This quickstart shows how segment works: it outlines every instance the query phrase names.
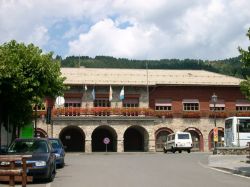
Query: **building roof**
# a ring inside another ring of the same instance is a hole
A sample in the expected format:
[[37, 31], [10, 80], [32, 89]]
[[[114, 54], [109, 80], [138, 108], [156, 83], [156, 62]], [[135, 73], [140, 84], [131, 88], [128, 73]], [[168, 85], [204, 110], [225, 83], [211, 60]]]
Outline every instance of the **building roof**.
[[242, 79], [202, 70], [174, 70], [138, 69], [119, 69], [97, 68], [61, 68], [62, 76], [66, 77], [65, 84], [70, 85], [125, 85], [130, 85], [141, 86], [150, 85], [148, 86], [157, 85], [193, 85], [216, 86], [239, 86]]

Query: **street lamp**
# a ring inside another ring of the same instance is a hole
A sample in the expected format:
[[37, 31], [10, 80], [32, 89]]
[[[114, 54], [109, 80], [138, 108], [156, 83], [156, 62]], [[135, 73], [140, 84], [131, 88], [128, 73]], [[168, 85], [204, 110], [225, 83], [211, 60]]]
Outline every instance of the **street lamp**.
[[218, 98], [216, 94], [214, 93], [211, 98], [212, 104], [213, 102], [213, 106], [214, 120], [214, 129], [213, 133], [214, 137], [214, 147], [213, 154], [217, 154], [217, 141], [215, 141], [215, 136], [216, 122], [216, 112], [215, 114], [216, 110], [216, 105]]

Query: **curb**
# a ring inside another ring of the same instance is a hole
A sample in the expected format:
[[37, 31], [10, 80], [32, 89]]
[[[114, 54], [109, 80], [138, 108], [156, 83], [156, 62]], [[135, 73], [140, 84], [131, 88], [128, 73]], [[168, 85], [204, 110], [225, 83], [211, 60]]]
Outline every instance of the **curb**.
[[242, 171], [237, 169], [232, 169], [221, 167], [213, 167], [213, 168], [221, 170], [234, 174], [241, 175], [246, 177], [250, 177], [250, 172], [246, 171]]

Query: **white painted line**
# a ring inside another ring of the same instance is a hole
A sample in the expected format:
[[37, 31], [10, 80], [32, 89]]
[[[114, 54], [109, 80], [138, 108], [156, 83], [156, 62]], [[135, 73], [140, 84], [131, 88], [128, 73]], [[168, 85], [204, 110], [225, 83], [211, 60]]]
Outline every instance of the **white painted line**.
[[202, 164], [199, 160], [198, 164], [203, 167], [206, 168], [217, 171], [227, 174], [235, 175], [236, 176], [243, 178], [250, 179], [250, 177], [244, 176], [245, 175], [235, 174], [231, 172], [216, 168], [215, 168]]

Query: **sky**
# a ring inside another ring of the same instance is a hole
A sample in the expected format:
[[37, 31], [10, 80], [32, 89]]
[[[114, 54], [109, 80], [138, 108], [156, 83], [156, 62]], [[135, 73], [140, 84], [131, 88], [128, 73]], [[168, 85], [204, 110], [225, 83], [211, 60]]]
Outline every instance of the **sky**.
[[192, 59], [215, 60], [239, 56], [238, 47], [247, 48], [249, 41], [246, 35], [247, 31], [250, 27], [250, 4], [249, 0], [69, 0], [0, 0], [0, 44], [14, 40], [28, 44], [32, 43], [40, 47], [45, 52], [53, 51], [55, 55], [59, 55], [64, 58], [72, 55], [79, 56], [77, 55], [94, 57], [99, 55], [110, 56], [121, 58], [144, 60], [172, 59], [173, 58], [183, 59], [188, 58]]

